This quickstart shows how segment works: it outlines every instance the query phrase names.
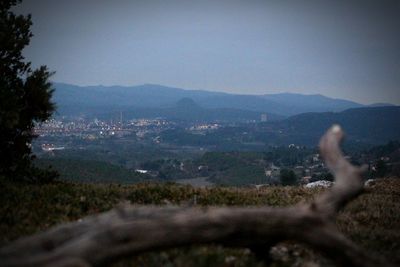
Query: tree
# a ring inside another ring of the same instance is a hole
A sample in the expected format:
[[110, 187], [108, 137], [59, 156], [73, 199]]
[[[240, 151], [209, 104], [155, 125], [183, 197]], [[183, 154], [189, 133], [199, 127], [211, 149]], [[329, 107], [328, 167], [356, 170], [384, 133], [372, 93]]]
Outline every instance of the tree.
[[31, 149], [31, 143], [35, 136], [33, 132], [34, 125], [44, 121], [50, 117], [55, 107], [51, 101], [51, 97], [53, 92], [49, 78], [52, 74], [46, 66], [42, 66], [37, 69], [33, 70], [30, 62], [25, 62], [22, 53], [23, 49], [29, 44], [30, 40], [33, 35], [30, 30], [32, 23], [30, 15], [17, 15], [10, 11], [12, 7], [21, 2], [21, 0], [2, 0], [0, 3], [0, 174], [13, 179], [25, 179], [32, 175], [32, 171], [37, 174], [37, 169], [32, 167], [32, 161], [33, 157]]
[[295, 174], [292, 170], [286, 169], [282, 169], [280, 172], [280, 177], [282, 185], [293, 185], [297, 184], [297, 178]]

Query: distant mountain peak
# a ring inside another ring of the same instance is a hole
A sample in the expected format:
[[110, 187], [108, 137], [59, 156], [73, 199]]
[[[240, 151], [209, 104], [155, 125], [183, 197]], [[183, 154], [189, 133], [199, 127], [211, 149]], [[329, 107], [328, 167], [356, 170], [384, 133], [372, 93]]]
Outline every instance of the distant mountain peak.
[[183, 97], [185, 98], [182, 98], [178, 101], [176, 103], [176, 107], [187, 108], [201, 108], [193, 99], [188, 97]]

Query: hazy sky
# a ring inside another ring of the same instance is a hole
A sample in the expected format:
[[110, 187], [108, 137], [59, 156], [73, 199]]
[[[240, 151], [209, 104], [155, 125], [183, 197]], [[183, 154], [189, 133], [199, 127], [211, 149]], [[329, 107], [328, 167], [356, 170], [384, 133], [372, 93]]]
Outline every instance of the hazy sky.
[[333, 97], [346, 98], [364, 103], [385, 102], [400, 104], [400, 1], [294, 1], [210, 0], [199, 1], [191, 0], [106, 0], [70, 0], [66, 1], [44, 0], [26, 0], [16, 11], [32, 14], [34, 38], [25, 52], [26, 57], [36, 66], [44, 64], [57, 73], [52, 80], [81, 85], [134, 85], [153, 83], [192, 89], [202, 89], [251, 94], [294, 92], [310, 94], [318, 93]]

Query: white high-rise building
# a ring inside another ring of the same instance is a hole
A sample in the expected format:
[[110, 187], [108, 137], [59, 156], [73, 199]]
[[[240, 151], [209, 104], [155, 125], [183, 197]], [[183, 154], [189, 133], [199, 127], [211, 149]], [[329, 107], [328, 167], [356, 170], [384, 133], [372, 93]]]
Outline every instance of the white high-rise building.
[[267, 114], [261, 114], [261, 122], [266, 122], [267, 120]]

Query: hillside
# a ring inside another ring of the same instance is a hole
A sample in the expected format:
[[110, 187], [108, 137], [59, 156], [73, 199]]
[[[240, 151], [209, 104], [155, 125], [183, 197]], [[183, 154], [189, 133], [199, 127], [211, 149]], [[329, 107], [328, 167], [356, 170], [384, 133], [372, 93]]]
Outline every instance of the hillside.
[[37, 158], [34, 163], [39, 167], [44, 168], [50, 166], [59, 173], [61, 180], [89, 183], [109, 183], [130, 184], [152, 180], [152, 177], [147, 175], [134, 172], [131, 170], [105, 162], [90, 160], [82, 160], [66, 158], [58, 158], [54, 159], [44, 158]]
[[366, 148], [372, 145], [377, 145], [384, 144], [390, 141], [400, 140], [400, 126], [399, 122], [400, 114], [400, 107], [394, 106], [392, 107], [372, 107], [351, 109], [340, 112], [308, 113], [293, 116], [283, 120], [256, 123], [230, 127], [223, 127], [215, 131], [199, 135], [178, 129], [164, 131], [161, 135], [163, 141], [179, 145], [206, 146], [211, 146], [216, 150], [228, 151], [237, 150], [251, 150], [256, 151], [265, 150], [265, 146], [289, 145], [292, 144], [313, 147], [317, 146], [320, 138], [329, 127], [334, 124], [340, 124], [346, 132], [346, 143], [356, 148]]
[[[0, 243], [4, 244], [19, 237], [31, 234], [63, 222], [75, 221], [87, 215], [102, 212], [110, 209], [119, 203], [128, 201], [133, 204], [141, 204], [164, 205], [168, 203], [183, 205], [196, 195], [198, 204], [205, 207], [222, 205], [246, 206], [255, 205], [286, 206], [309, 200], [320, 191], [298, 187], [273, 187], [257, 189], [220, 188], [208, 189], [197, 189], [187, 186], [180, 186], [172, 184], [143, 184], [124, 186], [117, 185], [97, 184], [61, 183], [44, 185], [10, 184], [0, 178], [0, 215], [2, 219], [0, 223]], [[400, 263], [400, 245], [399, 241], [400, 225], [400, 179], [383, 179], [350, 204], [338, 217], [337, 226], [343, 233], [372, 254], [383, 256], [398, 264]], [[144, 254], [118, 263], [112, 266], [195, 266], [199, 267], [236, 266], [256, 266], [261, 267], [266, 265], [258, 260], [248, 249], [233, 249], [216, 246], [195, 246]], [[300, 245], [287, 242], [281, 243], [271, 253], [273, 266], [331, 266], [325, 259]]]
[[295, 143], [306, 144], [312, 144], [316, 145], [320, 137], [328, 127], [334, 124], [340, 124], [345, 130], [347, 135], [347, 139], [356, 142], [374, 144], [381, 144], [386, 143], [391, 140], [400, 140], [400, 126], [399, 122], [400, 114], [400, 107], [393, 106], [391, 107], [373, 107], [349, 109], [345, 111], [336, 113], [332, 112], [324, 113], [307, 113], [293, 116], [283, 121], [273, 124], [278, 129], [283, 131], [285, 140]]

